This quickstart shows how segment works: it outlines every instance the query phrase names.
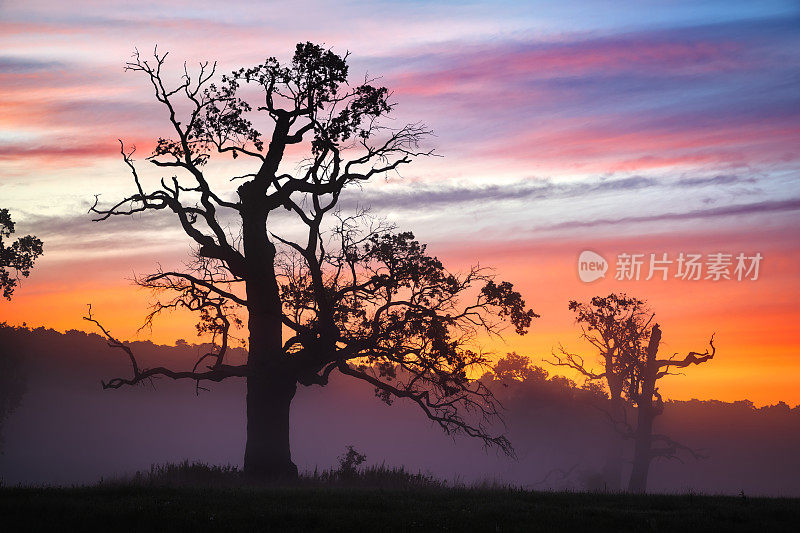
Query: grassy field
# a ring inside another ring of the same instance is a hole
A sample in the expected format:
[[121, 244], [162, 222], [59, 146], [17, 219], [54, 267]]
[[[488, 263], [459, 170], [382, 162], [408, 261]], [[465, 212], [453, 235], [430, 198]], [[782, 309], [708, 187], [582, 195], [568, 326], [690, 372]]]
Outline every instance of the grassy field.
[[404, 468], [381, 465], [361, 467], [364, 457], [351, 449], [341, 459], [337, 469], [301, 474], [290, 486], [274, 485], [251, 486], [236, 467], [184, 462], [152, 466], [150, 470], [103, 481], [94, 486], [66, 488], [18, 487], [0, 489], [0, 531], [82, 530], [143, 531], [181, 530], [190, 531], [520, 531], [733, 531], [795, 531], [800, 519], [800, 499], [788, 499], [687, 495], [638, 495], [583, 492], [536, 492], [495, 485], [476, 486], [454, 485], [426, 474], [410, 472]]
[[0, 488], [0, 531], [84, 530], [135, 531], [181, 530], [188, 531], [254, 530], [265, 531], [648, 531], [795, 531], [800, 521], [800, 500], [687, 495], [654, 495], [642, 496], [593, 493], [555, 493], [497, 489], [437, 488], [397, 489], [379, 489], [336, 487], [251, 488], [100, 486], [79, 488]]

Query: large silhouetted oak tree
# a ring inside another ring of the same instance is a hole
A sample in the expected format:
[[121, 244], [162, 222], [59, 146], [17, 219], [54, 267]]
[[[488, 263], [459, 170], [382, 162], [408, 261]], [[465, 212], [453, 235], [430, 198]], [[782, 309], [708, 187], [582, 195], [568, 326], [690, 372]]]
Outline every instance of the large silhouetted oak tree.
[[[161, 270], [138, 281], [141, 285], [174, 294], [170, 299], [157, 303], [148, 321], [165, 309], [186, 308], [200, 313], [199, 330], [214, 335], [218, 349], [204, 355], [190, 369], [176, 370], [163, 367], [141, 368], [130, 348], [103, 329], [111, 345], [124, 350], [132, 363], [132, 377], [111, 379], [103, 387], [116, 388], [160, 376], [201, 381], [241, 377], [247, 381], [247, 438], [244, 471], [253, 477], [296, 476], [289, 445], [289, 411], [297, 385], [325, 385], [334, 371], [367, 382], [387, 404], [395, 397], [410, 400], [447, 432], [465, 433], [509, 451], [509, 440], [488, 430], [490, 420], [499, 414], [491, 392], [470, 377], [472, 369], [487, 363], [475, 341], [482, 332], [497, 333], [508, 321], [523, 335], [535, 316], [509, 282], [495, 281], [487, 270], [475, 267], [460, 275], [452, 274], [409, 233], [397, 231], [363, 212], [344, 214], [339, 209], [340, 194], [347, 189], [394, 170], [429, 152], [419, 147], [428, 131], [418, 123], [394, 128], [384, 119], [393, 111], [389, 90], [369, 83], [349, 86], [347, 59], [312, 43], [298, 44], [288, 65], [271, 58], [252, 68], [242, 68], [215, 81], [215, 65], [202, 64], [193, 76], [185, 66], [182, 81], [170, 87], [162, 75], [166, 53], [145, 61], [137, 52], [126, 69], [145, 75], [164, 108], [173, 133], [171, 138], [160, 138], [147, 160], [169, 174], [154, 191], [147, 188], [134, 163], [133, 149], [121, 148], [122, 158], [133, 176], [134, 193], [108, 208], [92, 207], [100, 220], [150, 211], [169, 211], [197, 249], [191, 268], [179, 271]], [[209, 160], [226, 155], [246, 163], [244, 173], [225, 177], [240, 184], [234, 191], [215, 190], [206, 171]], [[249, 355], [245, 364], [228, 364], [226, 357], [231, 331], [240, 315], [246, 322]], [[289, 149], [306, 154], [300, 164], [284, 160]], [[86, 318], [101, 327], [90, 311]]]

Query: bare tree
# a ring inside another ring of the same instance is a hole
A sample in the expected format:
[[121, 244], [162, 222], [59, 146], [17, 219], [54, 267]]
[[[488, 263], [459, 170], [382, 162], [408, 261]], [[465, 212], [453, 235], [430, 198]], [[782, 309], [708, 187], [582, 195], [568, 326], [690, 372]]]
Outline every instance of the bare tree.
[[[658, 388], [658, 380], [671, 374], [671, 370], [703, 363], [714, 357], [713, 335], [710, 341], [711, 351], [689, 353], [682, 358], [675, 354], [667, 359], [657, 359], [662, 333], [658, 324], [652, 324], [655, 316], [648, 308], [645, 301], [619, 294], [612, 293], [606, 297], [594, 297], [588, 302], [570, 301], [569, 308], [575, 312], [585, 338], [599, 351], [601, 371], [593, 371], [581, 356], [560, 348], [551, 364], [572, 368], [591, 381], [605, 381], [609, 389], [611, 409], [605, 413], [623, 439], [634, 440], [632, 467], [628, 490], [635, 492], [645, 492], [650, 463], [654, 457], [680, 459], [680, 451], [697, 458], [701, 456], [696, 451], [675, 441], [666, 435], [654, 433], [654, 420], [663, 412], [664, 403]], [[620, 446], [616, 448], [604, 474], [620, 481], [624, 452]], [[636, 409], [636, 422], [629, 421], [626, 405]]]
[[637, 421], [635, 430], [628, 429], [628, 436], [634, 439], [634, 450], [633, 465], [628, 490], [639, 493], [646, 491], [650, 462], [655, 458], [680, 459], [679, 452], [683, 451], [697, 458], [703, 457], [698, 452], [674, 440], [666, 435], [654, 433], [654, 422], [656, 417], [663, 413], [664, 401], [658, 389], [658, 380], [673, 373], [672, 369], [679, 369], [704, 363], [714, 358], [716, 350], [713, 343], [714, 335], [709, 341], [710, 350], [701, 353], [692, 351], [681, 357], [675, 354], [665, 359], [657, 359], [662, 333], [658, 324], [654, 324], [651, 330], [648, 343], [645, 349], [634, 345], [630, 351], [631, 371], [628, 378], [628, 396], [637, 409]]
[[[173, 294], [172, 298], [157, 303], [148, 321], [166, 309], [185, 308], [200, 313], [199, 329], [215, 336], [217, 349], [204, 355], [189, 369], [141, 368], [131, 350], [104, 330], [111, 344], [126, 351], [134, 371], [130, 377], [111, 379], [103, 387], [116, 388], [161, 376], [216, 381], [238, 376], [247, 380], [247, 440], [243, 469], [254, 477], [296, 476], [289, 445], [289, 409], [298, 385], [325, 385], [334, 371], [370, 383], [385, 402], [399, 397], [414, 402], [445, 431], [468, 434], [510, 452], [507, 438], [489, 432], [489, 421], [499, 414], [491, 393], [470, 375], [488, 362], [476, 342], [479, 333], [498, 334], [508, 321], [523, 335], [535, 316], [509, 282], [496, 282], [489, 271], [475, 267], [460, 275], [452, 274], [409, 233], [399, 232], [362, 212], [345, 217], [338, 209], [343, 190], [394, 171], [418, 157], [432, 154], [419, 146], [429, 131], [419, 123], [392, 128], [383, 120], [393, 109], [388, 89], [366, 82], [349, 87], [347, 59], [312, 43], [298, 44], [288, 65], [271, 58], [256, 67], [237, 70], [214, 83], [215, 65], [202, 64], [194, 76], [187, 67], [179, 84], [169, 87], [161, 73], [167, 56], [156, 51], [151, 61], [136, 53], [126, 69], [145, 75], [165, 110], [175, 137], [160, 139], [147, 161], [177, 176], [165, 178], [155, 190], [147, 190], [133, 159], [133, 149], [121, 148], [122, 157], [133, 177], [135, 192], [108, 208], [92, 207], [99, 220], [149, 211], [170, 211], [197, 249], [192, 269], [160, 271], [140, 280], [140, 285]], [[233, 195], [212, 189], [205, 165], [211, 158], [225, 154], [246, 160], [251, 170], [230, 179], [241, 182]], [[249, 357], [244, 365], [231, 364], [225, 359], [238, 312], [246, 322]], [[307, 158], [291, 172], [283, 171], [285, 152], [290, 147], [306, 150]], [[268, 123], [271, 135], [267, 142], [255, 123]], [[241, 95], [259, 93], [257, 105]]]
[[[569, 352], [562, 345], [553, 355], [553, 360], [548, 362], [556, 366], [565, 366], [578, 372], [590, 382], [604, 382], [608, 388], [610, 401], [609, 417], [615, 421], [623, 421], [627, 418], [625, 409], [626, 399], [625, 394], [626, 380], [630, 372], [629, 347], [640, 344], [648, 339], [651, 316], [644, 301], [622, 294], [612, 293], [605, 297], [595, 296], [587, 302], [569, 301], [569, 310], [574, 312], [582, 331], [582, 337], [595, 347], [599, 353], [601, 370], [596, 372], [579, 354]], [[622, 474], [624, 463], [623, 439], [611, 444], [603, 472], [609, 490], [620, 490], [622, 486]]]

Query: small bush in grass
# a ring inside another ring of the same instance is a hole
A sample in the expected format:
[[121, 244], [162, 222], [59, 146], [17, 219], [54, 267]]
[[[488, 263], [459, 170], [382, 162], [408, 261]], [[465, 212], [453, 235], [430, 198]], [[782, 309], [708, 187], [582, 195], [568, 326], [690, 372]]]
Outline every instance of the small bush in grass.
[[355, 477], [358, 472], [358, 468], [366, 459], [366, 455], [360, 453], [351, 445], [347, 445], [345, 454], [339, 457], [339, 467], [338, 472], [341, 477]]

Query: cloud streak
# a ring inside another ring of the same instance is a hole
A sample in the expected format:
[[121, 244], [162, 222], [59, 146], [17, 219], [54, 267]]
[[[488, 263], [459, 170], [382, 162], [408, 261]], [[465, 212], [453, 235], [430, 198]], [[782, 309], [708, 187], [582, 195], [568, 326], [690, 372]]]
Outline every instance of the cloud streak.
[[651, 188], [692, 190], [697, 188], [756, 184], [755, 178], [735, 175], [720, 175], [680, 178], [675, 181], [636, 175], [630, 177], [583, 180], [571, 182], [555, 181], [551, 179], [531, 179], [504, 184], [486, 185], [428, 185], [421, 183], [393, 186], [366, 192], [351, 190], [351, 194], [344, 193], [342, 205], [352, 209], [356, 204], [379, 209], [422, 210], [440, 206], [457, 206], [461, 204], [540, 200], [563, 200], [617, 193], [633, 193]]
[[631, 224], [661, 221], [678, 221], [724, 217], [769, 214], [784, 212], [791, 212], [800, 210], [800, 197], [790, 199], [758, 202], [746, 204], [739, 204], [687, 211], [688, 212], [675, 212], [650, 215], [600, 219], [588, 221], [569, 221], [538, 228], [552, 230], [582, 228]]

